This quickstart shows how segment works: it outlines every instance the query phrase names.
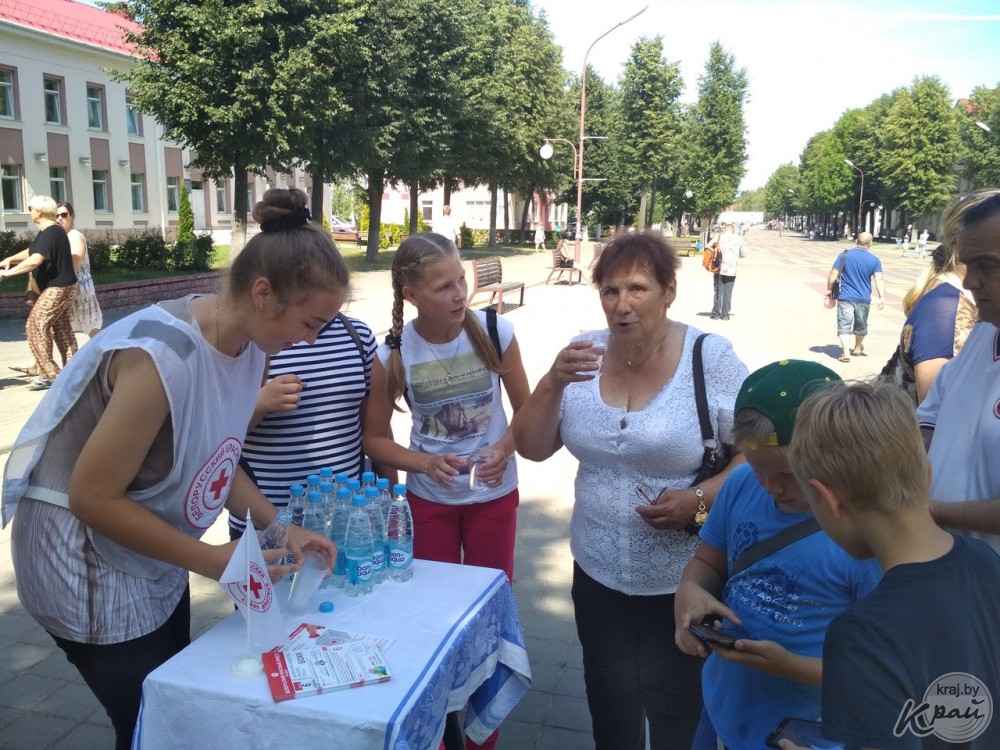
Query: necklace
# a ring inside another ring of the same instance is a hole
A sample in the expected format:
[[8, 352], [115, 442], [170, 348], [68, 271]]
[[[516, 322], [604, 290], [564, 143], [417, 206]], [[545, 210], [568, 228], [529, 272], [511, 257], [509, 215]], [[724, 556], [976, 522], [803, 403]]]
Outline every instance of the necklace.
[[219, 299], [217, 295], [215, 302], [215, 308], [214, 315], [215, 321], [214, 344], [217, 351], [227, 356], [238, 357], [245, 349], [248, 343], [242, 342], [234, 355], [230, 355], [221, 348], [220, 341], [221, 332], [219, 314], [220, 308]]
[[[422, 341], [440, 366], [446, 373], [445, 380], [449, 386], [457, 382], [458, 377], [447, 364], [438, 357], [433, 345], [421, 336]], [[460, 340], [461, 332], [459, 334], [455, 341], [455, 349], [451, 356], [445, 359], [453, 363], [458, 353], [461, 344]]]
[[622, 356], [627, 367], [634, 373], [657, 353], [668, 337], [670, 330], [670, 325], [668, 321], [668, 325], [667, 329], [657, 344], [644, 358], [639, 361], [634, 363], [623, 355]]

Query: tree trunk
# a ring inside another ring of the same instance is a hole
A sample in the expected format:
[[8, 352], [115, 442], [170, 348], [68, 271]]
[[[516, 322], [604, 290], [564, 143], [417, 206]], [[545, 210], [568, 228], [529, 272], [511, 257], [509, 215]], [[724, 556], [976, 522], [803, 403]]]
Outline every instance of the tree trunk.
[[310, 165], [310, 174], [312, 182], [312, 189], [310, 199], [310, 211], [312, 215], [312, 221], [320, 226], [323, 226], [324, 208], [324, 196], [325, 188], [323, 170], [317, 165]]
[[644, 185], [641, 190], [639, 210], [637, 215], [638, 225], [637, 229], [640, 231], [644, 230], [646, 226], [646, 217], [648, 197], [648, 186]]
[[447, 174], [443, 179], [443, 205], [448, 206], [450, 205], [452, 189], [451, 186], [451, 179]]
[[247, 201], [247, 167], [245, 163], [237, 161], [234, 166], [234, 174], [233, 221], [229, 256], [230, 260], [234, 259], [246, 244], [246, 226], [248, 210]]
[[655, 177], [651, 184], [650, 199], [648, 225], [651, 226], [655, 223], [655, 214], [656, 192], [656, 181]]
[[[520, 224], [520, 241], [522, 242], [526, 241], [526, 233], [528, 224], [531, 201], [530, 199], [526, 199], [524, 203]], [[533, 195], [533, 190], [529, 191], [529, 195]]]
[[366, 260], [373, 262], [377, 261], [379, 252], [382, 199], [385, 174], [383, 169], [373, 169], [368, 174], [369, 225], [368, 238], [366, 250]]
[[417, 212], [418, 208], [419, 188], [419, 183], [415, 181], [409, 185], [409, 221], [408, 232], [412, 235], [418, 232]]
[[510, 223], [509, 200], [510, 191], [506, 187], [503, 189], [504, 221], [504, 241], [508, 243], [510, 242]]
[[490, 185], [490, 206], [489, 223], [488, 246], [492, 247], [496, 246], [497, 200], [498, 192], [499, 188], [497, 182], [493, 181]]

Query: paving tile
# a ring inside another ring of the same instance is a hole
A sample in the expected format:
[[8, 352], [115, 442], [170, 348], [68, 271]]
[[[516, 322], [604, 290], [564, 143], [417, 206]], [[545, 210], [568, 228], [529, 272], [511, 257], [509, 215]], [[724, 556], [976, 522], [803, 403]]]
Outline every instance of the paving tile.
[[87, 723], [78, 725], [66, 736], [49, 746], [46, 750], [101, 750], [114, 747], [115, 743], [115, 733], [109, 722], [106, 726]]
[[521, 699], [509, 715], [509, 719], [524, 722], [540, 724], [544, 722], [551, 708], [553, 697], [550, 693], [534, 690], [529, 690]]
[[571, 656], [573, 645], [571, 641], [536, 637], [525, 628], [525, 644], [531, 665], [540, 664], [553, 664], [561, 666], [567, 663]]
[[[542, 729], [537, 723], [529, 723], [508, 719], [502, 725], [496, 746], [497, 750], [534, 750], [537, 745]], [[567, 747], [562, 750], [572, 750]]]
[[20, 674], [32, 669], [37, 665], [52, 657], [59, 650], [53, 645], [49, 647], [32, 644], [21, 641], [3, 644], [4, 657], [0, 664], [0, 675], [11, 673]]
[[543, 662], [535, 663], [531, 662], [532, 683], [531, 687], [533, 690], [545, 692], [553, 692], [560, 679], [560, 675], [564, 668], [560, 665], [556, 665]]
[[552, 692], [555, 694], [574, 697], [586, 697], [586, 692], [583, 669], [564, 667], [560, 672]]
[[591, 728], [591, 719], [585, 698], [560, 695], [553, 695], [551, 709], [546, 719], [545, 723], [550, 726], [554, 726], [572, 730], [589, 732]]
[[31, 710], [40, 702], [65, 684], [60, 681], [29, 674], [20, 674], [0, 684], [0, 706], [5, 706], [27, 711]]
[[80, 684], [65, 684], [34, 706], [33, 712], [49, 716], [68, 719], [78, 723], [86, 720], [98, 710], [103, 714], [104, 710], [94, 695], [80, 679]]
[[557, 727], [543, 726], [539, 741], [536, 746], [536, 750], [594, 750], [595, 746], [589, 726], [586, 731], [574, 731]]
[[[30, 712], [25, 712], [3, 728], [2, 745], [5, 750], [41, 750], [49, 748], [55, 743], [76, 730], [79, 725], [73, 721], [61, 718], [44, 716]], [[76, 745], [80, 750], [99, 747], [98, 746]], [[113, 743], [104, 747], [113, 747]]]

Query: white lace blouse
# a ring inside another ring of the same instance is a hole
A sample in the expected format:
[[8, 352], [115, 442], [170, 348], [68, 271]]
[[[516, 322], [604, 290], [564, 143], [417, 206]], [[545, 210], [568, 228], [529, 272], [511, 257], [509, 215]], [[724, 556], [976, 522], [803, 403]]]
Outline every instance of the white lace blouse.
[[[580, 463], [575, 483], [575, 501], [570, 530], [571, 551], [576, 562], [590, 577], [610, 588], [633, 596], [674, 593], [682, 572], [698, 544], [698, 538], [683, 531], [659, 531], [646, 524], [634, 509], [645, 502], [636, 489], [646, 486], [654, 498], [662, 489], [690, 487], [701, 465], [703, 449], [695, 401], [692, 367], [693, 343], [701, 331], [688, 326], [676, 374], [643, 410], [636, 412], [606, 405], [600, 396], [599, 376], [592, 381], [570, 384], [564, 391], [561, 407], [561, 440]], [[709, 413], [717, 439], [732, 444], [734, 400], [748, 371], [725, 338], [712, 334], [703, 341], [703, 359]]]

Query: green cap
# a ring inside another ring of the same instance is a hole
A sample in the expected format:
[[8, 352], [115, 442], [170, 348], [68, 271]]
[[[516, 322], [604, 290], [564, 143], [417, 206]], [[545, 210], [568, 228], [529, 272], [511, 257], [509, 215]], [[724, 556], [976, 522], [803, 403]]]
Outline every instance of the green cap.
[[835, 372], [824, 366], [814, 362], [799, 360], [782, 360], [765, 366], [749, 375], [744, 382], [736, 399], [734, 412], [737, 414], [744, 409], [753, 409], [767, 416], [775, 426], [775, 431], [764, 444], [772, 446], [787, 446], [791, 441], [797, 410], [807, 396], [823, 386], [842, 380]]

